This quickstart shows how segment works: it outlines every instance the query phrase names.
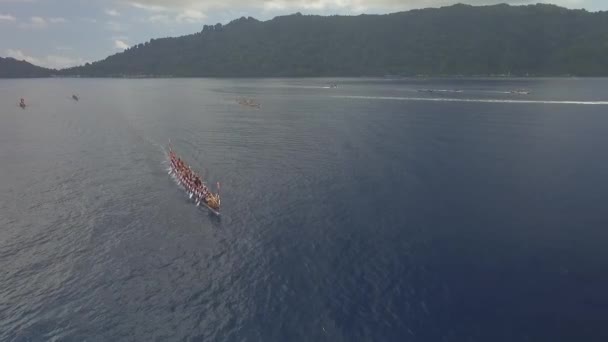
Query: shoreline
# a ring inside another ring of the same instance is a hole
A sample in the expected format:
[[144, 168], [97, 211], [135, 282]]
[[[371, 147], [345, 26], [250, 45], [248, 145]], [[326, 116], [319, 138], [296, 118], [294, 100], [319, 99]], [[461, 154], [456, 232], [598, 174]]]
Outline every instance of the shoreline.
[[505, 80], [528, 79], [601, 79], [608, 78], [608, 75], [586, 76], [562, 75], [515, 76], [485, 75], [457, 75], [401, 76], [173, 76], [169, 75], [155, 76], [150, 75], [144, 76], [129, 75], [119, 76], [90, 76], [80, 75], [74, 76], [52, 75], [50, 76], [0, 77], [0, 79], [6, 80], [15, 79], [228, 79], [322, 79], [336, 79], [355, 80], [359, 79], [378, 80], [417, 80], [440, 79], [482, 79]]

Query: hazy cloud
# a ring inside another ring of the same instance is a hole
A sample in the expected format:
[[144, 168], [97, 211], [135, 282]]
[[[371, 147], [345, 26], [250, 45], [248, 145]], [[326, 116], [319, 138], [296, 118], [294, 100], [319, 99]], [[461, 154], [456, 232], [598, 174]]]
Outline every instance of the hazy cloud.
[[[319, 11], [328, 10], [333, 12], [337, 11], [341, 12], [388, 11], [406, 10], [415, 8], [436, 7], [452, 5], [461, 1], [451, 0], [260, 0], [256, 1], [244, 0], [208, 0], [204, 1], [196, 0], [120, 0], [137, 8], [149, 11], [159, 12], [193, 10], [203, 13], [216, 9], [258, 9], [270, 11], [293, 11], [302, 10]], [[574, 7], [581, 6], [585, 0], [463, 0], [462, 2], [473, 5], [486, 5], [502, 3], [517, 5], [544, 2], [558, 3], [563, 6]]]
[[[133, 1], [129, 1], [134, 7], [145, 9], [153, 9], [157, 11], [183, 9], [191, 9], [206, 10], [220, 8], [249, 8], [272, 9], [327, 9], [332, 8], [353, 9], [358, 9], [374, 7], [379, 8], [395, 7], [407, 8], [425, 6], [438, 6], [455, 2], [452, 0], [262, 0], [258, 1], [236, 0], [209, 0], [205, 1], [195, 0], [137, 0]], [[491, 1], [486, 1], [479, 0], [470, 2], [486, 3]], [[515, 2], [528, 2], [523, 0]]]
[[34, 64], [39, 65], [39, 61], [37, 58], [24, 54], [21, 50], [15, 49], [7, 49], [6, 51], [6, 55], [7, 57], [11, 57], [18, 60], [24, 60], [30, 63]]
[[136, 8], [152, 12], [161, 12], [169, 10], [170, 7], [161, 6], [159, 5], [149, 4], [137, 2], [130, 2], [131, 6], [135, 7]]
[[121, 32], [125, 30], [125, 27], [121, 24], [117, 22], [113, 21], [110, 21], [106, 23], [106, 29], [111, 30], [109, 31]]
[[104, 11], [107, 15], [115, 17], [120, 16], [120, 14], [117, 10], [113, 9], [107, 9]]
[[73, 58], [64, 56], [52, 55], [48, 55], [44, 57], [42, 65], [50, 68], [54, 68], [59, 69], [75, 66], [84, 64], [89, 61], [79, 58]]
[[17, 19], [13, 16], [8, 14], [0, 14], [0, 22], [15, 22], [16, 20]]
[[75, 58], [63, 56], [55, 55], [48, 55], [41, 57], [37, 57], [31, 56], [18, 49], [6, 49], [6, 56], [14, 58], [18, 60], [24, 60], [35, 65], [51, 68], [57, 69], [69, 67], [83, 64], [87, 62], [87, 61], [81, 58]]
[[118, 39], [114, 41], [114, 46], [116, 49], [120, 49], [123, 50], [128, 48], [129, 46], [128, 44], [121, 40], [118, 40]]
[[206, 16], [203, 12], [193, 9], [185, 9], [176, 16], [176, 20], [179, 22], [184, 22], [193, 23], [200, 22], [207, 17]]
[[146, 22], [147, 21], [151, 23], [158, 23], [167, 24], [171, 22], [172, 20], [168, 15], [164, 14], [156, 14], [147, 18]]
[[129, 2], [132, 7], [146, 11], [156, 13], [148, 17], [146, 21], [154, 23], [162, 23], [167, 24], [173, 21], [180, 23], [198, 23], [203, 21], [208, 16], [200, 9], [204, 8], [208, 8], [208, 4], [195, 1], [191, 3], [177, 0], [177, 2], [151, 1], [145, 1]]
[[32, 16], [28, 21], [20, 23], [19, 27], [23, 29], [42, 29], [46, 28], [51, 24], [58, 24], [67, 22], [65, 18], [59, 17], [44, 18], [39, 16]]
[[33, 18], [32, 16], [28, 22], [21, 23], [19, 26], [20, 28], [29, 29], [39, 29], [46, 28], [48, 25], [47, 21], [43, 18], [42, 17], [34, 16]]
[[52, 17], [54, 18], [50, 18], [47, 20], [51, 23], [55, 23], [53, 24], [60, 23], [65, 23], [67, 22], [65, 18], [59, 17]]
[[97, 19], [88, 17], [83, 17], [81, 18], [80, 19], [80, 20], [88, 23], [97, 23]]

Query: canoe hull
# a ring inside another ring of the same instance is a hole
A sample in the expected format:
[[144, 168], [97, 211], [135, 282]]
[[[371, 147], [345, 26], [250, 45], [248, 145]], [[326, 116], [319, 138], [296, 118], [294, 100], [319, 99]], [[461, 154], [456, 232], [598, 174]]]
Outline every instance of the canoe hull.
[[180, 185], [183, 189], [187, 191], [189, 199], [194, 201], [198, 205], [200, 203], [201, 206], [205, 208], [211, 213], [217, 216], [221, 215], [219, 211], [211, 207], [202, 199], [197, 198], [190, 189], [188, 189], [187, 185], [182, 182], [178, 175], [178, 173], [173, 167], [169, 161], [170, 167], [167, 174], [171, 175], [178, 185]]

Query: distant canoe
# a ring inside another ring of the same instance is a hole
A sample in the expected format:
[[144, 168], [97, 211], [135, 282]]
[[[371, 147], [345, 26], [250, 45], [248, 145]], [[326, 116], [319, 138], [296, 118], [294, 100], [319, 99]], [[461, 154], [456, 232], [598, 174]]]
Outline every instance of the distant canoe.
[[252, 99], [248, 99], [240, 98], [242, 99], [237, 99], [237, 103], [238, 103], [241, 105], [259, 109], [260, 108], [260, 104], [254, 100]]

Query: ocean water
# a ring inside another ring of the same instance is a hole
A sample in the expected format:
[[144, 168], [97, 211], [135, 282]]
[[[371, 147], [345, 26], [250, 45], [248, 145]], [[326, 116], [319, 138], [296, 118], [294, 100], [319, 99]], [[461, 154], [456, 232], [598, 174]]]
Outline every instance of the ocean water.
[[[608, 340], [608, 79], [140, 79], [37, 79], [0, 81], [0, 341], [604, 341]], [[193, 205], [167, 173], [166, 148], [170, 139], [176, 151], [211, 184], [222, 183], [222, 215], [220, 219]], [[235, 98], [253, 98], [262, 105], [257, 109], [239, 105]], [[21, 96], [29, 105], [24, 111], [16, 105]], [[69, 99], [73, 93], [80, 95], [79, 102]], [[330, 81], [339, 86], [328, 90]]]

